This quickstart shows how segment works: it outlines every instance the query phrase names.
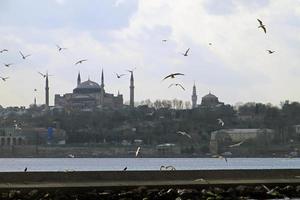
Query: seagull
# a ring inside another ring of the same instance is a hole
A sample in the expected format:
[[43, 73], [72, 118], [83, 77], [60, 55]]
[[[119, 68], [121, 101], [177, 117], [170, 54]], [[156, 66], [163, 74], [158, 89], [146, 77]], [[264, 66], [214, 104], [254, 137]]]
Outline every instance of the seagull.
[[168, 78], [175, 78], [175, 76], [181, 75], [185, 75], [181, 73], [174, 73], [172, 74], [171, 74], [167, 76], [162, 80], [164, 80]]
[[27, 172], [27, 167], [25, 167], [24, 172]]
[[0, 50], [0, 53], [7, 52], [9, 50], [5, 49], [1, 49], [3, 50]]
[[75, 65], [80, 64], [83, 62], [87, 61], [87, 59], [83, 59], [78, 61], [75, 63]]
[[25, 55], [20, 51], [19, 52], [23, 59], [25, 59], [30, 56], [31, 56], [31, 54]]
[[127, 170], [127, 166], [122, 170], [125, 171]]
[[277, 191], [275, 191], [279, 188], [277, 187], [276, 187], [271, 190], [265, 185], [263, 184], [261, 185], [267, 190], [267, 194], [274, 196], [276, 196], [280, 193]]
[[262, 28], [265, 33], [266, 33], [266, 28], [262, 21], [259, 19], [256, 20], [259, 22], [260, 26], [258, 26], [258, 28]]
[[61, 46], [57, 45], [55, 46], [59, 49], [57, 50], [60, 51], [67, 49], [68, 48], [59, 47]]
[[181, 84], [177, 83], [173, 84], [170, 84], [168, 88], [170, 88], [172, 86], [178, 86], [182, 88], [184, 91], [185, 89]]
[[218, 118], [217, 120], [220, 125], [223, 126], [224, 126], [225, 123], [224, 122], [222, 119]]
[[137, 157], [140, 151], [141, 147], [138, 147], [136, 151], [135, 156]]
[[5, 68], [6, 67], [9, 67], [14, 64], [12, 63], [4, 63]]
[[115, 73], [117, 77], [117, 78], [121, 78], [123, 76], [127, 74], [121, 74]]
[[245, 142], [245, 140], [244, 140], [240, 142], [232, 145], [227, 146], [230, 147], [230, 148], [239, 146]]
[[188, 53], [190, 49], [189, 47], [185, 52], [186, 53], [182, 53], [183, 56], [188, 56]]
[[273, 54], [275, 51], [270, 50], [266, 50], [269, 54]]
[[167, 40], [165, 39], [163, 39], [162, 42], [167, 42]]
[[187, 133], [183, 131], [178, 131], [175, 133], [181, 134], [181, 135], [189, 137], [191, 139], [192, 139], [191, 135], [190, 135]]
[[0, 77], [3, 81], [5, 81], [10, 77]]

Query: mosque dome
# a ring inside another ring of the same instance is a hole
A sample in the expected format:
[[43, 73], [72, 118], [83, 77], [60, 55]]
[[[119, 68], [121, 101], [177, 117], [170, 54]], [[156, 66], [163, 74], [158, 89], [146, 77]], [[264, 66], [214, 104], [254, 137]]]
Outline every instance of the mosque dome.
[[202, 97], [202, 100], [201, 105], [206, 106], [214, 106], [220, 103], [218, 99], [219, 98], [214, 95], [210, 93]]
[[89, 93], [100, 92], [101, 90], [101, 88], [98, 83], [94, 82], [90, 80], [86, 80], [88, 81], [85, 81], [79, 84], [78, 85], [73, 91], [75, 93]]

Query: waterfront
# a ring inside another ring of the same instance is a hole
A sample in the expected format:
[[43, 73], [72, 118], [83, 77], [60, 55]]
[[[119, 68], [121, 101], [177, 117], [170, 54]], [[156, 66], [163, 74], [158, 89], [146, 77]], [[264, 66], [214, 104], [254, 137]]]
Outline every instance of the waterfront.
[[4, 172], [15, 171], [23, 171], [27, 167], [28, 171], [116, 171], [123, 170], [126, 166], [128, 170], [159, 170], [162, 165], [166, 166], [170, 165], [174, 166], [177, 170], [194, 170], [217, 169], [300, 169], [300, 158], [227, 158], [227, 163], [224, 159], [216, 158], [0, 158], [0, 171]]

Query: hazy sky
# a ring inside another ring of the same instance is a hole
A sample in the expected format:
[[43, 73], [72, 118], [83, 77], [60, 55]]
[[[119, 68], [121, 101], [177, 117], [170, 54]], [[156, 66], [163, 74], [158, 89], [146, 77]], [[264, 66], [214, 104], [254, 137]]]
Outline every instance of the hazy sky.
[[[129, 98], [129, 76], [117, 79], [114, 72], [124, 73], [126, 69], [137, 67], [135, 74], [135, 99], [138, 101], [146, 99], [176, 99], [191, 100], [193, 81], [197, 85], [198, 104], [202, 97], [210, 91], [219, 97], [219, 100], [229, 104], [251, 101], [278, 104], [283, 100], [300, 101], [300, 0], [230, 0], [226, 1], [214, 0], [85, 0], [0, 0], [0, 49], [7, 48], [8, 52], [0, 54], [0, 76], [10, 76], [6, 82], [0, 81], [0, 106], [19, 105], [27, 106], [33, 102], [34, 88], [38, 89], [37, 96], [38, 103], [44, 103], [44, 81], [37, 71], [44, 72], [54, 75], [50, 77], [50, 105], [54, 103], [54, 94], [62, 94], [70, 92], [75, 88], [78, 71], [80, 71], [83, 82], [89, 78], [99, 83], [102, 67], [105, 75], [105, 88], [107, 92], [116, 94], [119, 90], [124, 96], [126, 102]], [[181, 72], [187, 75], [174, 80], [161, 81], [164, 76], [173, 72]], [[257, 17], [266, 24], [267, 34], [258, 28]], [[170, 83], [183, 83], [186, 91], [176, 88], [168, 88]], [[18, 52], [20, 50], [26, 54], [33, 54], [23, 61]], [[57, 52], [56, 43], [69, 49], [62, 52]], [[187, 58], [180, 54], [188, 48], [192, 50]], [[81, 65], [73, 65], [78, 59], [89, 59]], [[5, 68], [2, 63], [15, 63], [11, 68]], [[270, 55], [266, 52], [267, 48], [277, 52]], [[165, 44], [161, 39], [168, 39]]]

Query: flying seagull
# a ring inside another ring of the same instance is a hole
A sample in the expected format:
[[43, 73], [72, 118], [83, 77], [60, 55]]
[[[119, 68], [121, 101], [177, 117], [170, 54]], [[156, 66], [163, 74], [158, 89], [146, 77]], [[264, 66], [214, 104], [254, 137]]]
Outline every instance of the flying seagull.
[[230, 148], [239, 146], [245, 142], [245, 140], [244, 140], [240, 142], [232, 145], [227, 146], [230, 147]]
[[80, 64], [83, 62], [87, 61], [87, 59], [83, 59], [78, 61], [75, 63], [75, 65]]
[[138, 147], [136, 151], [135, 156], [137, 157], [140, 151], [141, 147]]
[[165, 39], [163, 39], [162, 42], [167, 42], [167, 40]]
[[188, 53], [190, 49], [189, 47], [185, 52], [186, 53], [182, 53], [183, 56], [188, 56]]
[[67, 49], [68, 48], [61, 47], [58, 45], [56, 45], [56, 46], [59, 52], [60, 51]]
[[270, 190], [266, 185], [262, 184], [263, 188], [267, 191], [267, 194], [274, 196], [278, 195], [280, 193], [276, 190], [279, 188], [276, 187]]
[[269, 54], [273, 54], [275, 51], [270, 50], [266, 50]]
[[183, 131], [177, 131], [176, 133], [180, 134], [189, 138], [192, 139], [191, 135], [190, 135], [187, 133]]
[[260, 26], [258, 26], [258, 28], [262, 28], [265, 33], [266, 33], [266, 28], [262, 21], [259, 19], [256, 20], [259, 22]]
[[121, 78], [123, 76], [127, 74], [121, 74], [115, 73], [117, 77], [117, 78]]
[[182, 88], [184, 91], [185, 89], [181, 84], [177, 83], [173, 84], [170, 84], [168, 88], [172, 87], [173, 86], [178, 86]]
[[3, 81], [5, 81], [10, 77], [0, 77]]
[[6, 67], [9, 67], [14, 64], [12, 63], [4, 63], [5, 68]]
[[5, 49], [1, 49], [3, 50], [0, 50], [0, 53], [7, 52], [9, 50]]
[[172, 74], [171, 74], [167, 76], [162, 80], [164, 80], [168, 78], [175, 78], [175, 76], [181, 75], [185, 75], [181, 73], [174, 73]]
[[220, 125], [223, 126], [224, 126], [225, 123], [224, 122], [222, 119], [218, 118], [217, 120]]
[[22, 57], [22, 59], [26, 59], [27, 57], [31, 56], [31, 54], [25, 55], [20, 51], [19, 52]]

